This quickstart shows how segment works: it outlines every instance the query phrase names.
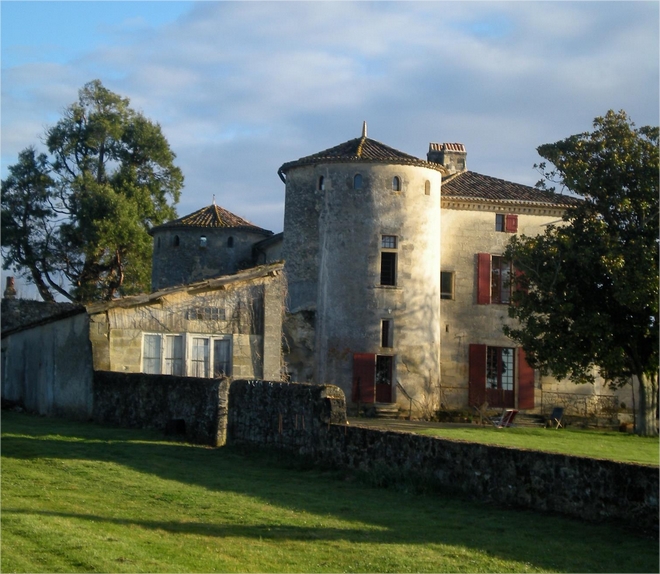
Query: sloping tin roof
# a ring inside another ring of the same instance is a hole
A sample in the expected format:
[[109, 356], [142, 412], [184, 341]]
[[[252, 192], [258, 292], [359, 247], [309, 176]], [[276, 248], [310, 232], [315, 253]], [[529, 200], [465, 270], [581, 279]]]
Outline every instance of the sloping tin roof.
[[439, 164], [420, 159], [392, 148], [375, 140], [363, 136], [363, 137], [353, 139], [333, 147], [299, 159], [285, 163], [279, 168], [278, 173], [283, 175], [291, 168], [322, 163], [357, 162], [361, 161], [375, 163], [379, 162], [419, 166], [433, 169], [445, 173], [444, 167]]
[[50, 302], [21, 299], [9, 299], [3, 298], [1, 304], [2, 336], [15, 332], [72, 316], [84, 312], [86, 308], [79, 304], [64, 302]]
[[143, 294], [124, 297], [107, 302], [98, 302], [87, 305], [86, 310], [90, 315], [103, 312], [113, 308], [129, 308], [142, 305], [147, 305], [159, 301], [165, 296], [181, 292], [194, 293], [225, 288], [225, 286], [267, 277], [275, 277], [282, 274], [284, 262], [279, 261], [239, 271], [230, 275], [223, 275], [188, 284], [169, 287], [147, 294]]
[[240, 217], [214, 204], [213, 204], [180, 218], [155, 227], [150, 230], [150, 235], [155, 230], [167, 228], [227, 228], [247, 230], [268, 235], [273, 232], [263, 229]]
[[486, 201], [497, 201], [531, 203], [564, 208], [580, 204], [581, 200], [575, 197], [557, 194], [549, 191], [540, 190], [530, 186], [519, 184], [469, 171], [465, 171], [450, 177], [442, 182], [441, 193], [442, 199], [456, 199]]

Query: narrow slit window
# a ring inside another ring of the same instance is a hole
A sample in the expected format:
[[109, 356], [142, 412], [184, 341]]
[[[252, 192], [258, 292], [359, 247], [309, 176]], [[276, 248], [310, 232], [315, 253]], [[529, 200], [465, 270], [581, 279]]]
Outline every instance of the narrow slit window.
[[323, 191], [325, 188], [325, 183], [324, 176], [320, 176], [318, 182], [318, 190], [319, 190]]
[[354, 177], [353, 184], [353, 188], [357, 190], [363, 188], [363, 179], [361, 175], [362, 174], [356, 174]]
[[381, 347], [386, 348], [393, 348], [393, 321], [390, 319], [384, 319], [381, 323]]
[[394, 176], [392, 180], [392, 190], [395, 191], [401, 191], [401, 181], [399, 177], [398, 176]]
[[228, 248], [233, 248], [234, 246], [234, 238], [231, 236], [230, 236], [227, 241], [227, 244]]
[[454, 299], [454, 273], [447, 271], [441, 271], [441, 299], [445, 299], [450, 300]]
[[427, 180], [426, 179], [424, 188], [425, 194], [426, 196], [430, 195], [431, 189], [431, 185], [429, 180]]
[[380, 284], [384, 286], [396, 286], [396, 260], [397, 254], [394, 252], [381, 252], [381, 267]]
[[207, 237], [205, 236], [201, 236], [200, 239], [200, 247], [202, 248], [206, 248], [207, 246]]

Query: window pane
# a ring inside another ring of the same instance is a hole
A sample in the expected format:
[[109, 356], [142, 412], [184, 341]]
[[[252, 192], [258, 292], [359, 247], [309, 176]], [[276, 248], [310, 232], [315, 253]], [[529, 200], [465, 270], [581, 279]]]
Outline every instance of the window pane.
[[453, 272], [441, 272], [441, 299], [453, 299]]
[[496, 231], [500, 232], [504, 232], [505, 230], [505, 215], [503, 214], [496, 214]]
[[165, 339], [165, 356], [164, 373], [167, 374], [179, 376], [183, 376], [184, 353], [183, 336], [179, 335], [174, 336], [167, 336]]
[[499, 349], [494, 347], [487, 347], [487, 356], [486, 387], [492, 389], [498, 389], [499, 369]]
[[216, 339], [214, 342], [214, 378], [231, 375], [231, 365], [230, 344], [230, 340], [226, 339]]
[[191, 370], [191, 376], [200, 377], [208, 377], [209, 357], [209, 340], [205, 338], [193, 338], [192, 347]]
[[501, 387], [503, 390], [512, 391], [514, 383], [513, 379], [514, 371], [514, 359], [513, 361], [514, 354], [512, 348], [501, 348]]
[[160, 374], [161, 370], [161, 339], [160, 335], [156, 335], [144, 334], [143, 355], [143, 372], [150, 374]]
[[390, 252], [381, 252], [381, 271], [380, 284], [385, 285], [392, 286], [396, 285], [396, 253]]
[[399, 191], [401, 190], [401, 186], [399, 177], [398, 176], [394, 176], [392, 182], [392, 187], [393, 191]]
[[397, 236], [389, 235], [383, 235], [382, 238], [381, 248], [392, 249], [396, 249], [397, 247]]

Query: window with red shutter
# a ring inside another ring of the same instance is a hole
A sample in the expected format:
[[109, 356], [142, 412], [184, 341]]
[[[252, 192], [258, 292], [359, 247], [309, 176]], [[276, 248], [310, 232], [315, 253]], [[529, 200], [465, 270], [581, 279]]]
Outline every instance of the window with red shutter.
[[514, 214], [507, 214], [506, 216], [505, 231], [508, 233], [516, 233], [518, 229], [518, 215]]
[[477, 304], [490, 304], [491, 288], [491, 257], [489, 253], [477, 253]]

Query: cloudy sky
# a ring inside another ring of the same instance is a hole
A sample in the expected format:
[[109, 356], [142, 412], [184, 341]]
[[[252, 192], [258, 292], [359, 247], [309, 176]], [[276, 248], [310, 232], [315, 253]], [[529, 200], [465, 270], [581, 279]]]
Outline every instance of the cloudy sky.
[[186, 179], [178, 214], [185, 215], [216, 200], [219, 205], [276, 233], [282, 229], [284, 188], [276, 173], [281, 164], [360, 136], [363, 120], [368, 122], [368, 137], [424, 159], [430, 142], [462, 142], [467, 148], [469, 170], [530, 185], [538, 180], [536, 147], [591, 128], [593, 119], [611, 109], [626, 110], [637, 125], [659, 124], [659, 2], [342, 2], [28, 2], [1, 1], [1, 146], [2, 178], [25, 146], [38, 145], [46, 127], [55, 123], [86, 82], [99, 78], [107, 88], [131, 100], [131, 105], [161, 125]]

